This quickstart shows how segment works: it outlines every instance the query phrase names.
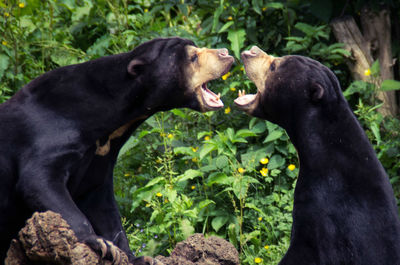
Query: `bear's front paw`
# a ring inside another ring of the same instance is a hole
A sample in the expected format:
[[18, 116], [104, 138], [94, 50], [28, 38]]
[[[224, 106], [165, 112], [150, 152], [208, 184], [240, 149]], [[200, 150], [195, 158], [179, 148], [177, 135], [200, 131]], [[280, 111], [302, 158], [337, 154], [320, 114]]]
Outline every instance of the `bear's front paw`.
[[133, 265], [164, 265], [163, 263], [158, 260], [157, 259], [146, 256], [142, 256], [142, 257], [135, 258], [133, 262]]
[[117, 247], [111, 242], [102, 238], [95, 236], [85, 239], [84, 243], [86, 244], [95, 251], [99, 255], [101, 259], [105, 259], [111, 261], [113, 265], [114, 264], [117, 265], [121, 263], [121, 250]]

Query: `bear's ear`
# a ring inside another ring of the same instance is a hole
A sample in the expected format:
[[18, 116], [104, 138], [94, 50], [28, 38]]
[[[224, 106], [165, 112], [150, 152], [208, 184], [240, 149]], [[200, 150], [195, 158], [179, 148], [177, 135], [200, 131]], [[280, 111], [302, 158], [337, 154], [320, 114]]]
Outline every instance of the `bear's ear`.
[[310, 97], [313, 102], [317, 102], [322, 99], [323, 95], [324, 95], [325, 89], [322, 85], [316, 82], [314, 82], [311, 84], [310, 93]]
[[145, 64], [142, 60], [138, 59], [133, 59], [129, 64], [127, 68], [128, 73], [135, 77], [140, 74], [143, 70], [143, 67]]

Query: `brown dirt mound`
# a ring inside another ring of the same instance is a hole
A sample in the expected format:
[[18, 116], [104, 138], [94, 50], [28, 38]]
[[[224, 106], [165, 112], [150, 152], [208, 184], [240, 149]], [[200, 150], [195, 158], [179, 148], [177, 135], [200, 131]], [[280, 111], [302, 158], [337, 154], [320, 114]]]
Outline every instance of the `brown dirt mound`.
[[[60, 215], [50, 211], [42, 213], [36, 213], [28, 220], [26, 226], [18, 233], [18, 239], [13, 240], [7, 254], [5, 265], [22, 265], [31, 264], [74, 265], [101, 264], [108, 265], [112, 263], [106, 260], [102, 260], [90, 247], [78, 241], [74, 233], [66, 222]], [[157, 256], [157, 259], [167, 265], [239, 265], [239, 260], [238, 253], [232, 244], [220, 238], [212, 236], [206, 239], [202, 234], [194, 234], [184, 241], [177, 244], [170, 257]], [[121, 259], [120, 265], [128, 265], [128, 259], [124, 252], [120, 251]]]

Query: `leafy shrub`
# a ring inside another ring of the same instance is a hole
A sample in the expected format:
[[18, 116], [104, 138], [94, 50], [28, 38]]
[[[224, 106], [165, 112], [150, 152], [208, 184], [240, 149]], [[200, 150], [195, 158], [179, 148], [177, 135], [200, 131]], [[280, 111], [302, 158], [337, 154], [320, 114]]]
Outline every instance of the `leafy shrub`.
[[332, 39], [328, 25], [311, 14], [309, 1], [222, 1], [190, 0], [186, 1], [122, 0], [51, 0], [45, 1], [25, 0], [20, 2], [8, 1], [0, 3], [0, 30], [3, 34], [0, 47], [0, 102], [4, 102], [24, 84], [41, 74], [54, 68], [128, 50], [149, 39], [175, 35], [192, 39], [200, 46], [227, 47], [238, 61], [222, 79], [211, 82], [212, 89], [221, 93], [226, 106], [224, 110], [204, 114], [182, 109], [159, 113], [148, 119], [134, 134], [122, 149], [115, 171], [115, 191], [131, 246], [137, 255], [168, 254], [178, 242], [194, 232], [219, 235], [229, 240], [240, 250], [241, 264], [277, 264], [289, 245], [293, 193], [299, 166], [296, 152], [285, 131], [272, 123], [249, 117], [231, 104], [240, 88], [252, 93], [257, 89], [247, 78], [239, 61], [240, 51], [255, 45], [274, 55], [301, 54], [315, 58], [331, 68], [338, 76], [344, 88], [350, 85], [346, 93], [391, 179], [396, 195], [400, 195], [399, 174], [399, 121], [394, 118], [383, 118], [376, 110], [379, 103], [375, 96], [378, 86], [373, 82], [352, 82], [342, 63], [348, 53]]

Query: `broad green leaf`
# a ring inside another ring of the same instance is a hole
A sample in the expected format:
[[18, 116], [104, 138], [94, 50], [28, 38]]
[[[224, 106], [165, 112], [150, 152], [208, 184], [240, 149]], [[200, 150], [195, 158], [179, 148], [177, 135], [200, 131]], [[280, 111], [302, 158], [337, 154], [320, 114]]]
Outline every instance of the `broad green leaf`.
[[263, 143], [267, 143], [278, 139], [283, 135], [283, 132], [280, 130], [275, 130], [268, 134], [268, 135], [263, 142]]
[[215, 145], [209, 144], [204, 144], [199, 153], [199, 156], [200, 160], [204, 158], [207, 154], [216, 149]]
[[277, 154], [274, 154], [270, 159], [268, 165], [268, 169], [270, 170], [278, 168], [284, 165], [285, 161], [285, 160], [281, 155]]
[[215, 231], [218, 232], [219, 229], [226, 224], [229, 219], [229, 217], [227, 216], [218, 216], [214, 218], [213, 219], [211, 223], [212, 226]]
[[266, 6], [268, 8], [280, 9], [284, 9], [284, 5], [282, 3], [276, 2], [269, 2], [271, 3], [267, 3]]
[[255, 134], [254, 129], [252, 130], [244, 129], [240, 129], [242, 130], [237, 131], [235, 137], [236, 138], [241, 137], [245, 137], [256, 136], [256, 132]]
[[225, 174], [225, 173], [218, 172], [216, 173], [210, 174], [209, 178], [208, 176], [207, 184], [208, 186], [212, 186], [214, 184], [226, 184], [224, 185], [231, 183], [232, 179]]
[[154, 185], [159, 183], [161, 182], [165, 182], [165, 178], [161, 176], [162, 177], [157, 177], [149, 181], [146, 185], [146, 187], [154, 186]]
[[203, 173], [202, 172], [198, 170], [189, 169], [185, 171], [184, 174], [178, 176], [177, 179], [178, 182], [189, 180], [196, 178], [203, 175]]
[[3, 76], [5, 71], [8, 67], [9, 63], [9, 57], [3, 54], [0, 54], [0, 81]]
[[219, 18], [220, 16], [223, 11], [223, 2], [225, 1], [221, 0], [220, 1], [220, 5], [214, 13], [213, 20], [212, 28], [212, 32], [216, 32], [217, 24], [218, 26]]
[[400, 90], [400, 81], [394, 80], [387, 79], [389, 80], [384, 80], [381, 85], [381, 86], [380, 90], [385, 91]]
[[308, 24], [300, 22], [298, 22], [297, 24], [296, 22], [295, 28], [298, 29], [306, 34], [306, 35], [311, 36], [315, 33], [315, 31], [314, 27]]
[[380, 65], [379, 60], [376, 60], [372, 65], [370, 69], [371, 71], [371, 75], [378, 75], [380, 72]]
[[123, 146], [120, 150], [118, 156], [119, 157], [123, 156], [125, 153], [134, 147], [139, 143], [139, 140], [135, 137], [130, 137], [126, 143]]
[[254, 10], [257, 14], [261, 15], [262, 13], [260, 6], [260, 1], [262, 5], [263, 0], [262, 2], [262, 0], [261, 1], [259, 0], [252, 0], [252, 6]]
[[200, 202], [199, 203], [199, 208], [202, 209], [206, 207], [211, 204], [217, 204], [212, 200], [207, 199], [205, 200], [204, 200]]
[[229, 140], [232, 141], [233, 141], [235, 137], [235, 133], [233, 129], [232, 128], [228, 128], [226, 131], [226, 135], [227, 135]]
[[188, 219], [183, 219], [180, 224], [180, 231], [182, 232], [183, 236], [184, 240], [185, 239], [194, 233], [195, 229], [194, 228]]
[[224, 24], [218, 32], [218, 34], [219, 34], [226, 31], [226, 30], [234, 24], [234, 21], [228, 21], [228, 22]]
[[188, 117], [182, 110], [178, 109], [172, 109], [171, 112], [176, 115], [182, 118], [187, 119]]
[[236, 248], [240, 245], [238, 243], [239, 233], [239, 225], [232, 223], [228, 226], [228, 234], [229, 240]]
[[228, 39], [231, 43], [231, 48], [237, 58], [240, 58], [240, 51], [243, 47], [246, 36], [246, 33], [244, 29], [240, 29], [238, 30], [229, 30], [228, 33]]
[[376, 122], [372, 122], [371, 125], [371, 129], [374, 135], [376, 140], [377, 140], [378, 145], [380, 144], [381, 140], [380, 130], [378, 124]]
[[220, 169], [221, 169], [228, 166], [229, 162], [228, 157], [224, 155], [220, 155], [222, 156], [217, 157], [216, 162], [216, 166]]

